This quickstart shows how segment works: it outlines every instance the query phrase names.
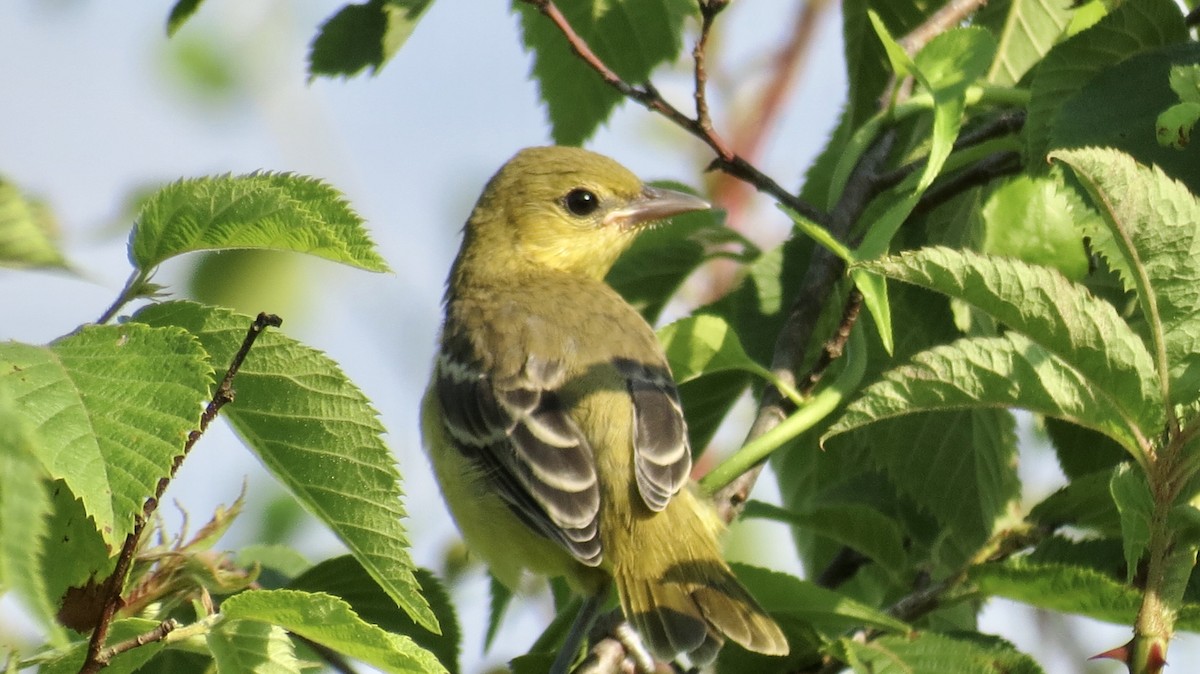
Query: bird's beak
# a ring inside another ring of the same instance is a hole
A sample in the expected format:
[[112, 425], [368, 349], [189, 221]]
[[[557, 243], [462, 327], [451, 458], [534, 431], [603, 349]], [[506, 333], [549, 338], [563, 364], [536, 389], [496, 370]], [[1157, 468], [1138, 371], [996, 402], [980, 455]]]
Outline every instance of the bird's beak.
[[678, 191], [648, 186], [643, 188], [642, 193], [625, 206], [609, 212], [603, 219], [604, 226], [615, 226], [625, 229], [635, 228], [641, 225], [683, 213], [708, 209], [712, 206], [705, 200], [693, 195]]

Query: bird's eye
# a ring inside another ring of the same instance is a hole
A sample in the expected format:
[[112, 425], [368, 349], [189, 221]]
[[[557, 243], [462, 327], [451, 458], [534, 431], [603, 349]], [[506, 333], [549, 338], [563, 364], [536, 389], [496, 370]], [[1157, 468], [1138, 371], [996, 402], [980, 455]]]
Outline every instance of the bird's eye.
[[578, 188], [569, 192], [564, 198], [563, 203], [567, 210], [574, 215], [582, 217], [587, 216], [595, 212], [600, 206], [600, 200], [596, 194], [586, 189]]

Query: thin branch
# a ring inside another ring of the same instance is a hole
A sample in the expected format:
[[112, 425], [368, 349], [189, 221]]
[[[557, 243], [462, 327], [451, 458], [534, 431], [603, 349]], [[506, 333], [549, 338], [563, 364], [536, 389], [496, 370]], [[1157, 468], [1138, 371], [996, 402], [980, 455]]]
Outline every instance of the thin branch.
[[[813, 37], [821, 17], [832, 4], [828, 2], [803, 2], [798, 5], [791, 31], [771, 61], [766, 83], [758, 93], [757, 98], [749, 106], [745, 116], [738, 121], [731, 134], [732, 150], [751, 164], [758, 161], [761, 150], [797, 81], [797, 73], [806, 61], [814, 41]], [[740, 230], [745, 209], [752, 193], [749, 181], [728, 172], [712, 186], [713, 196], [727, 211], [727, 224]]]
[[[844, 271], [844, 263], [823, 247], [816, 247], [813, 253], [799, 292], [777, 337], [771, 365], [772, 372], [787, 384], [795, 386], [796, 376], [821, 313], [833, 287]], [[836, 239], [845, 241], [853, 223], [857, 221], [876, 192], [875, 178], [894, 144], [895, 133], [887, 132], [880, 135], [863, 156], [851, 175], [841, 197], [828, 218], [827, 228]], [[762, 470], [761, 464], [743, 474], [715, 493], [713, 499], [719, 515], [726, 521], [731, 521], [740, 513]], [[784, 420], [792, 409], [791, 403], [772, 387], [768, 387], [763, 393], [758, 412], [746, 438], [748, 442], [768, 432]]]
[[974, 13], [987, 4], [987, 0], [949, 0], [944, 6], [933, 14], [898, 41], [899, 45], [910, 55], [914, 55], [935, 37], [959, 25]]
[[106, 666], [117, 656], [132, 649], [163, 640], [166, 636], [180, 626], [176, 619], [168, 619], [149, 631], [103, 649], [97, 656], [97, 660], [101, 663], [101, 666]]
[[969, 189], [987, 184], [1001, 176], [1018, 174], [1022, 169], [1021, 155], [1015, 152], [1003, 152], [990, 155], [943, 181], [934, 184], [921, 198], [913, 209], [913, 215], [924, 214]]
[[848, 546], [842, 546], [814, 581], [818, 586], [830, 589], [835, 589], [854, 577], [861, 568], [871, 562], [870, 558]]
[[851, 332], [858, 318], [862, 306], [863, 296], [857, 288], [852, 288], [849, 293], [844, 306], [842, 318], [832, 337], [823, 346], [822, 351], [813, 367], [800, 382], [797, 388], [801, 393], [807, 395], [813, 392], [828, 368], [834, 361], [842, 356]]
[[181, 452], [173, 461], [168, 476], [161, 478], [157, 483], [154, 495], [146, 500], [143, 506], [142, 513], [135, 517], [133, 529], [125, 538], [113, 572], [104, 582], [103, 594], [104, 601], [99, 618], [90, 639], [86, 656], [79, 674], [95, 674], [107, 665], [107, 660], [101, 660], [110, 625], [116, 613], [123, 605], [122, 592], [142, 534], [151, 516], [155, 511], [164, 493], [183, 461], [214, 419], [218, 416], [220, 409], [233, 400], [232, 381], [257, 338], [268, 326], [277, 327], [283, 323], [278, 316], [260, 313], [250, 327], [241, 347], [233, 359], [223, 379], [200, 418], [198, 428], [190, 432]]
[[[988, 141], [1020, 132], [1026, 120], [1025, 110], [1009, 110], [1001, 113], [977, 127], [963, 133], [957, 138], [952, 147], [952, 153], [983, 144]], [[878, 176], [878, 184], [881, 190], [895, 186], [923, 167], [927, 160], [923, 157]]]
[[[694, 75], [694, 95], [696, 110], [696, 122], [706, 135], [716, 137], [710, 115], [707, 97], [707, 81], [708, 77], [706, 68], [707, 46], [710, 33], [716, 17], [728, 4], [723, 0], [708, 1], [702, 0], [700, 6], [702, 20], [700, 35], [693, 49]], [[718, 152], [720, 156], [733, 155], [727, 149], [724, 153]]]
[[598, 74], [605, 82], [624, 96], [661, 115], [708, 145], [717, 156], [712, 166], [728, 172], [753, 184], [790, 208], [817, 222], [824, 222], [826, 215], [781, 187], [751, 164], [731, 151], [723, 139], [710, 128], [705, 130], [699, 120], [689, 117], [664, 99], [654, 86], [648, 84], [640, 88], [629, 84], [623, 80], [595, 54], [587, 43], [572, 27], [552, 0], [521, 0], [533, 6], [553, 23], [564, 36], [573, 52]]
[[[898, 40], [898, 44], [910, 57], [915, 55], [936, 36], [957, 26], [986, 4], [988, 0], [948, 0], [948, 2], [903, 37]], [[895, 97], [898, 101], [909, 96], [912, 86], [912, 77], [907, 77], [899, 82], [893, 74], [879, 99], [879, 107], [884, 110]]]

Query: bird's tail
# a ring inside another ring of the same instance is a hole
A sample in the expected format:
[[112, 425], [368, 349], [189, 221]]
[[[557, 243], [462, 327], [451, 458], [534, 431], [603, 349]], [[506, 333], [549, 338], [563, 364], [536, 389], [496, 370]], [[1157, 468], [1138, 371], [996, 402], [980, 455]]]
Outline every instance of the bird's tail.
[[[687, 654], [694, 665], [709, 663], [727, 638], [749, 650], [763, 654], [780, 656], [788, 654], [788, 644], [781, 630], [740, 583], [720, 556], [714, 534], [694, 508], [681, 507], [693, 521], [682, 521], [679, 516], [661, 519], [684, 529], [698, 528], [703, 531], [663, 531], [647, 538], [636, 560], [617, 560], [612, 572], [624, 614], [657, 658], [670, 661], [680, 654]], [[685, 489], [678, 497], [690, 498]]]

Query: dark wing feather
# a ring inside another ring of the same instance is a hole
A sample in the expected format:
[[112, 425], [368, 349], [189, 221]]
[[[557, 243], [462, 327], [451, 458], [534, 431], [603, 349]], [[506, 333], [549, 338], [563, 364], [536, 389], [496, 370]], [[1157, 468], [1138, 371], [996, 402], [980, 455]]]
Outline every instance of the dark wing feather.
[[616, 363], [617, 369], [625, 378], [633, 406], [633, 437], [636, 479], [639, 491], [647, 507], [654, 511], [661, 511], [685, 483], [691, 470], [691, 457], [683, 413], [676, 386], [665, 368], [652, 368], [635, 362], [621, 360]]
[[439, 357], [436, 375], [436, 388], [448, 432], [462, 453], [482, 467], [501, 497], [528, 526], [563, 545], [577, 560], [592, 566], [600, 564], [602, 553], [598, 530], [599, 490], [592, 449], [563, 406], [556, 391], [564, 376], [562, 364], [530, 356], [518, 376], [498, 381], [444, 353]]

